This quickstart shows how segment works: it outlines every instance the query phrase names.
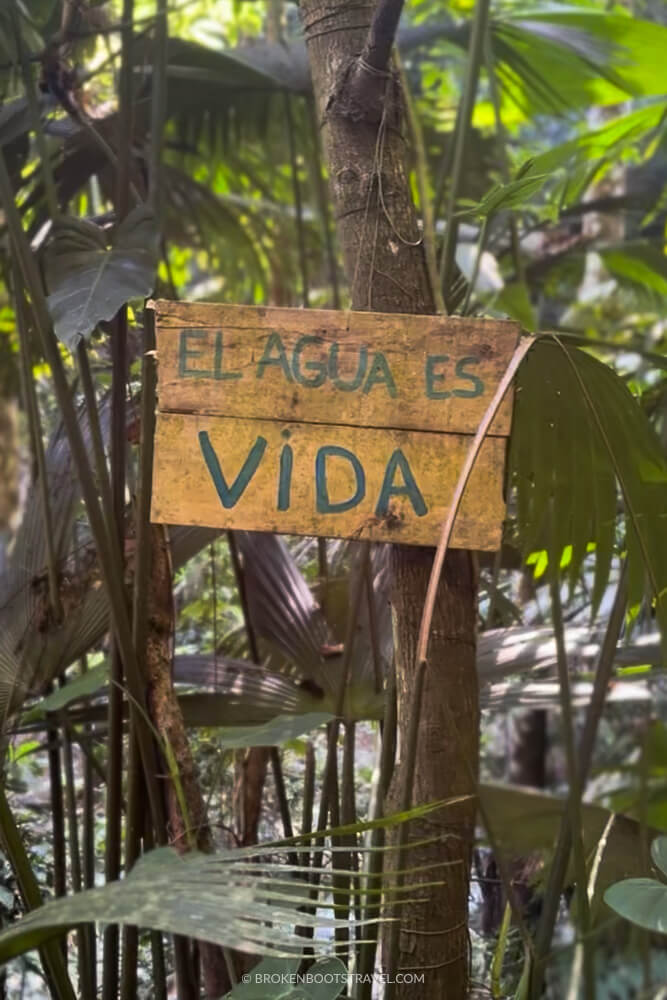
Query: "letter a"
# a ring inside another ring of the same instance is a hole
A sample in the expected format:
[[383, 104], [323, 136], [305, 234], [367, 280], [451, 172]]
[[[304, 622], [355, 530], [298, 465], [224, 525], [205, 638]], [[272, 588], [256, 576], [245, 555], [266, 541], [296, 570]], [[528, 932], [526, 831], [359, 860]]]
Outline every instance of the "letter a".
[[212, 478], [221, 502], [225, 509], [233, 508], [237, 503], [255, 472], [262, 458], [268, 442], [262, 437], [258, 437], [236, 478], [229, 487], [224, 476], [219, 462], [206, 431], [200, 431], [198, 437], [201, 450], [208, 469]]
[[[422, 495], [418, 487], [406, 458], [401, 449], [397, 449], [391, 456], [387, 465], [380, 495], [376, 509], [376, 516], [380, 517], [387, 514], [389, 507], [389, 500], [391, 496], [404, 495], [408, 496], [417, 515], [421, 517], [427, 513], [427, 508]], [[393, 485], [397, 468], [402, 472], [404, 486]]]

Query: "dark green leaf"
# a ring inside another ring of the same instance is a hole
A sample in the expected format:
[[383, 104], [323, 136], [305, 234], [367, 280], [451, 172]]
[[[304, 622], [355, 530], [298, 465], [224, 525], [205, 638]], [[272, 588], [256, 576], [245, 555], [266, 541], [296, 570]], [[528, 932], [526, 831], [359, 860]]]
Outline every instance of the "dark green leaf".
[[55, 227], [55, 237], [47, 257], [47, 280], [50, 293], [48, 301], [57, 337], [72, 350], [81, 338], [88, 338], [100, 321], [111, 320], [122, 306], [132, 299], [149, 295], [153, 288], [157, 263], [157, 231], [152, 213], [143, 205], [132, 211], [117, 229], [111, 249], [107, 249], [105, 232], [88, 221], [70, 218], [58, 222]]

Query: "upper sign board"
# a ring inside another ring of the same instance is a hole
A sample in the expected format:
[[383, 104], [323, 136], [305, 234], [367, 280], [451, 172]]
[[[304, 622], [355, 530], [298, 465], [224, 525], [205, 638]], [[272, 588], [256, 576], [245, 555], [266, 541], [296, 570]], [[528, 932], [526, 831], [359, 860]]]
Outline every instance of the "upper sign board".
[[[158, 366], [158, 408], [154, 466], [152, 520], [161, 522], [430, 545], [437, 542], [470, 443], [515, 349], [520, 333], [518, 324], [488, 320], [155, 301]], [[511, 420], [511, 401], [506, 398], [483, 445], [457, 517], [452, 544], [456, 547], [493, 550], [499, 546], [505, 509], [502, 493], [506, 442]]]

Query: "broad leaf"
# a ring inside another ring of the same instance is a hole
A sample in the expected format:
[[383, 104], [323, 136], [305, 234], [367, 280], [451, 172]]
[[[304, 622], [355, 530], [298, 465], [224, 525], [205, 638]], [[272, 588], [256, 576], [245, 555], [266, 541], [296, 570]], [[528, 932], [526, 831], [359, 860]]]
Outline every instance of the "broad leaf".
[[[142, 857], [124, 879], [52, 901], [34, 910], [0, 935], [0, 964], [37, 947], [77, 925], [87, 923], [131, 925], [199, 939], [247, 953], [279, 958], [299, 957], [307, 947], [320, 955], [336, 951], [335, 933], [338, 928], [354, 929], [381, 920], [379, 896], [383, 893], [388, 907], [408, 900], [409, 884], [394, 891], [382, 885], [382, 876], [321, 866], [323, 854], [349, 853], [349, 846], [314, 845], [313, 836], [205, 855], [194, 851], [182, 856], [170, 848], [157, 849]], [[460, 796], [363, 823], [352, 824], [323, 831], [322, 838], [392, 827], [461, 802]], [[362, 920], [332, 917], [331, 886], [339, 879], [338, 891], [350, 899], [358, 899], [361, 878], [371, 881], [365, 886], [373, 901], [366, 906], [379, 916]], [[316, 883], [310, 880], [313, 871], [321, 877]]]
[[24, 715], [24, 723], [39, 718], [49, 713], [60, 711], [69, 705], [96, 694], [106, 685], [108, 678], [108, 663], [102, 663], [82, 674], [74, 680], [59, 688], [46, 697], [40, 700], [37, 705]]
[[[531, 788], [487, 782], [480, 785], [480, 792], [491, 827], [494, 842], [510, 855], [521, 856], [540, 851], [549, 854], [555, 845], [564, 811], [568, 809], [567, 800]], [[604, 888], [621, 878], [643, 874], [641, 843], [642, 831], [640, 823], [623, 815], [616, 815], [608, 835], [607, 845], [601, 861], [597, 882], [598, 887]], [[582, 829], [584, 848], [587, 857], [593, 856], [612, 813], [603, 807], [584, 802], [582, 806]], [[570, 879], [575, 874], [570, 871]]]
[[569, 570], [571, 582], [576, 580], [590, 542], [595, 544], [595, 576], [591, 613], [596, 612], [608, 581], [615, 540], [618, 485], [624, 504], [626, 543], [629, 562], [629, 606], [637, 605], [647, 590], [665, 635], [667, 631], [667, 464], [651, 425], [622, 380], [608, 367], [578, 348], [570, 348], [549, 337], [541, 337], [524, 360], [517, 376], [514, 419], [509, 456], [509, 474], [517, 496], [517, 524], [523, 551], [548, 550], [549, 557], [559, 562], [564, 547], [573, 546]]
[[522, 10], [495, 20], [492, 30], [492, 42], [498, 79], [506, 94], [525, 114], [562, 112], [570, 108], [579, 108], [597, 104], [618, 104], [628, 96], [663, 95], [667, 90], [667, 65], [663, 56], [667, 43], [667, 27], [614, 10], [610, 13], [594, 6], [554, 6], [545, 9]]
[[[339, 920], [323, 912], [307, 912], [302, 908], [312, 904], [312, 889], [299, 870], [299, 878], [288, 864], [268, 864], [261, 859], [271, 853], [284, 859], [288, 851], [270, 851], [265, 844], [262, 853], [255, 849], [255, 859], [245, 852], [225, 852], [214, 855], [189, 854], [181, 857], [169, 847], [153, 851], [140, 860], [125, 879], [50, 902], [28, 914], [12, 928], [0, 935], [0, 962], [5, 962], [82, 923], [132, 925], [195, 938], [250, 953], [282, 957], [301, 955], [305, 940], [296, 933], [298, 926], [326, 930], [349, 925], [347, 920]], [[331, 940], [316, 936], [308, 942], [319, 954], [333, 951]], [[322, 900], [331, 889], [323, 884], [321, 890]]]
[[111, 248], [107, 248], [105, 232], [89, 221], [71, 218], [56, 222], [55, 237], [47, 256], [47, 281], [50, 292], [48, 302], [57, 336], [68, 348], [74, 349], [81, 338], [88, 338], [99, 322], [111, 320], [122, 306], [132, 299], [149, 295], [153, 289], [157, 260], [157, 231], [152, 213], [142, 205], [132, 211], [116, 230]]
[[608, 906], [621, 916], [647, 930], [667, 934], [667, 885], [650, 878], [634, 878], [624, 880], [608, 888], [603, 897]]

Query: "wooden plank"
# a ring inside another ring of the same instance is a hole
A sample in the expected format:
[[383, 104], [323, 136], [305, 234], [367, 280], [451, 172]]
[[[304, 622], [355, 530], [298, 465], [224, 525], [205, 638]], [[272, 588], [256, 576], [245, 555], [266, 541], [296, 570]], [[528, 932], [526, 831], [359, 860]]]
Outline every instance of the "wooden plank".
[[[519, 324], [490, 320], [336, 311], [287, 309], [160, 301], [153, 304], [156, 312], [160, 410], [341, 425], [474, 433], [486, 409], [519, 339]], [[508, 435], [511, 419], [510, 393], [491, 428], [491, 435]]]
[[[194, 415], [158, 413], [154, 474], [152, 519], [159, 522], [325, 536], [359, 538], [424, 545], [436, 544], [470, 441], [470, 436], [334, 425], [324, 427], [313, 424]], [[499, 547], [505, 507], [502, 496], [505, 439], [489, 437], [484, 444], [456, 521], [453, 543], [456, 547], [493, 550]]]

